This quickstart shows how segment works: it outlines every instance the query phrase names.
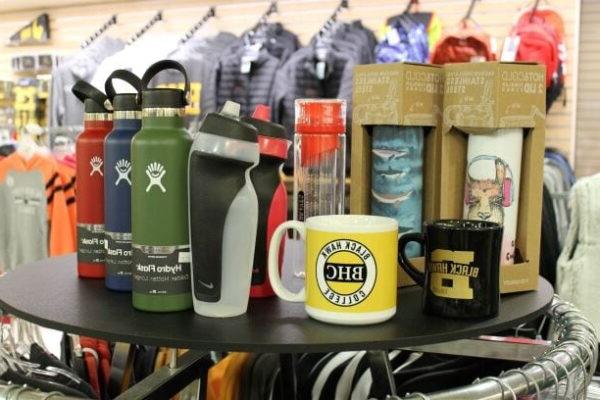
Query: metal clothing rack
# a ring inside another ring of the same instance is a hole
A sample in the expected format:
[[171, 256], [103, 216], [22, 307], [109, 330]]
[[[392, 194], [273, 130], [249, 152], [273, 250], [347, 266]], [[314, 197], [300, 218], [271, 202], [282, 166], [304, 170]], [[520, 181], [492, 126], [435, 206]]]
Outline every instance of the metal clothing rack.
[[326, 33], [330, 32], [331, 28], [336, 24], [339, 14], [345, 9], [349, 9], [349, 4], [348, 0], [341, 0], [338, 6], [334, 10], [330, 16], [319, 31], [317, 35], [318, 37], [322, 37]]
[[571, 304], [555, 296], [553, 303], [548, 314], [556, 325], [555, 339], [550, 347], [541, 357], [517, 370], [506, 371], [501, 377], [489, 377], [476, 381], [472, 385], [434, 393], [426, 395], [417, 393], [409, 395], [403, 399], [451, 400], [455, 399], [468, 400], [506, 400], [511, 399], [516, 400], [517, 396], [536, 395], [540, 399], [539, 392], [552, 387], [557, 399], [573, 400], [578, 399], [584, 399], [586, 391], [598, 363], [598, 337], [591, 322], [586, 318]]
[[133, 43], [142, 36], [154, 25], [158, 22], [162, 20], [163, 16], [162, 11], [158, 11], [145, 25], [128, 40], [127, 44], [130, 45]]
[[12, 384], [0, 384], [0, 400], [78, 400], [78, 398], [65, 396], [58, 392], [46, 393], [25, 386]]
[[98, 37], [102, 35], [108, 28], [117, 23], [117, 15], [115, 14], [111, 16], [109, 20], [108, 20], [97, 30], [86, 40], [81, 44], [81, 49], [85, 48], [95, 41]]
[[196, 32], [210, 19], [216, 16], [216, 8], [213, 6], [211, 6], [205, 15], [195, 24], [188, 30], [184, 36], [180, 41], [180, 44], [183, 44], [193, 37]]

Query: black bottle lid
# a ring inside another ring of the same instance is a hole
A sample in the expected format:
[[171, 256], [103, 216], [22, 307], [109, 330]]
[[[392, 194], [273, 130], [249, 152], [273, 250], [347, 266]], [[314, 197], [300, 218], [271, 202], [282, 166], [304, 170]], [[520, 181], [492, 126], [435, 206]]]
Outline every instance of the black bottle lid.
[[[171, 60], [163, 60], [157, 62], [148, 68], [142, 77], [141, 102], [142, 108], [185, 108], [189, 103], [189, 96], [190, 86], [188, 77], [185, 68], [178, 62]], [[160, 71], [171, 69], [179, 71], [183, 75], [185, 83], [184, 90], [169, 88], [149, 88], [148, 86], [151, 81]]]
[[110, 113], [110, 103], [106, 95], [86, 81], [81, 80], [76, 82], [72, 88], [72, 92], [84, 105], [84, 113]]
[[[111, 101], [114, 111], [139, 111], [141, 107], [137, 100], [142, 87], [142, 83], [139, 77], [129, 71], [120, 69], [121, 70], [115, 70], [107, 79], [105, 83], [105, 91], [109, 100]], [[118, 79], [126, 82], [134, 88], [136, 92], [134, 93], [116, 93], [113, 84], [113, 79]]]
[[206, 115], [199, 128], [200, 133], [208, 133], [237, 140], [258, 143], [258, 130], [253, 126], [240, 120], [239, 117], [240, 104], [231, 101], [227, 101], [219, 113], [210, 113]]
[[258, 105], [252, 117], [242, 117], [241, 120], [253, 126], [258, 130], [258, 134], [261, 135], [279, 139], [287, 139], [285, 127], [279, 124], [269, 121], [270, 107], [262, 105]]

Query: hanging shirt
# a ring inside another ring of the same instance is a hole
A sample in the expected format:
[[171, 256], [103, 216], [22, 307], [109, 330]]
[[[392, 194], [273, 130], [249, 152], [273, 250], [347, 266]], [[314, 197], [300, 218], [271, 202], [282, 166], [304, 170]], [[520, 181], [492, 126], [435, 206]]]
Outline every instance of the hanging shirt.
[[[141, 37], [132, 44], [127, 46], [122, 50], [103, 60], [93, 76], [92, 85], [98, 88], [104, 88], [106, 80], [112, 72], [118, 69], [125, 69], [130, 71], [139, 77], [142, 77], [147, 68], [158, 61], [167, 58], [168, 55], [178, 47], [179, 37], [163, 33], [157, 34], [152, 34], [148, 33]], [[114, 86], [116, 93], [123, 93], [132, 92], [131, 86], [120, 80], [114, 80]]]
[[58, 172], [58, 166], [55, 160], [51, 158], [35, 154], [27, 161], [20, 153], [16, 152], [0, 162], [0, 183], [3, 187], [3, 195], [0, 201], [0, 212], [5, 214], [1, 221], [14, 221], [14, 223], [0, 224], [0, 229], [9, 229], [7, 237], [5, 230], [3, 241], [0, 245], [0, 254], [9, 254], [9, 261], [4, 265], [4, 269], [13, 269], [20, 264], [41, 259], [47, 255], [56, 256], [76, 251], [65, 196]]
[[[49, 127], [68, 126], [82, 126], [83, 122], [83, 104], [72, 94], [71, 89], [74, 84], [79, 80], [90, 82], [97, 68], [105, 58], [123, 49], [124, 45], [123, 41], [106, 36], [102, 36], [90, 44], [90, 45], [74, 55], [64, 58], [58, 67], [53, 70], [52, 75], [52, 85], [50, 102], [49, 123]], [[104, 89], [104, 82], [99, 88]]]

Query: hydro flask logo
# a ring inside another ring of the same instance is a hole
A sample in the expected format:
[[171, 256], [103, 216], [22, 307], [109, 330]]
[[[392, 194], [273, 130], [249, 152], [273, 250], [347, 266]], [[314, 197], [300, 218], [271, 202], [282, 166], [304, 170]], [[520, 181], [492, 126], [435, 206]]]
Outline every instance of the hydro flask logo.
[[90, 177], [91, 176], [95, 173], [97, 173], [101, 176], [103, 176], [103, 173], [101, 169], [103, 164], [103, 160], [99, 157], [95, 156], [91, 158], [90, 163], [92, 169], [90, 173]]
[[374, 288], [376, 280], [376, 262], [370, 250], [361, 243], [351, 240], [336, 240], [328, 243], [320, 250], [317, 263], [317, 279], [320, 291], [330, 303], [343, 307], [352, 306], [360, 303], [370, 295]]
[[115, 186], [118, 186], [121, 181], [126, 181], [131, 187], [131, 181], [129, 176], [131, 169], [131, 164], [128, 160], [122, 159], [116, 163], [115, 168], [118, 174], [118, 177], [115, 183]]
[[146, 175], [149, 177], [150, 181], [146, 189], [146, 193], [150, 191], [152, 187], [157, 186], [165, 194], [166, 190], [162, 183], [162, 179], [166, 173], [166, 171], [162, 164], [155, 162], [148, 164], [146, 171]]

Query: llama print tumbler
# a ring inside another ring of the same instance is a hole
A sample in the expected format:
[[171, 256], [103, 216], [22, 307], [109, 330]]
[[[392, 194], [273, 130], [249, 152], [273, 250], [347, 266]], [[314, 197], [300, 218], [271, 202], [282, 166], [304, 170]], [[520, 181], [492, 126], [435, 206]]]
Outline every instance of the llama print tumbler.
[[[406, 127], [387, 125], [373, 127], [372, 138], [372, 167], [371, 190], [371, 215], [391, 217], [398, 222], [400, 235], [410, 232], [421, 232], [422, 224], [423, 162], [423, 148], [424, 132], [422, 127]], [[411, 242], [406, 248], [407, 257], [418, 257], [421, 252], [420, 245]]]
[[481, 220], [499, 223], [504, 226], [501, 257], [501, 265], [507, 265], [514, 264], [515, 246], [517, 227], [519, 194], [523, 137], [523, 130], [518, 128], [504, 128], [490, 134], [469, 134], [468, 144], [464, 204], [464, 219]]

